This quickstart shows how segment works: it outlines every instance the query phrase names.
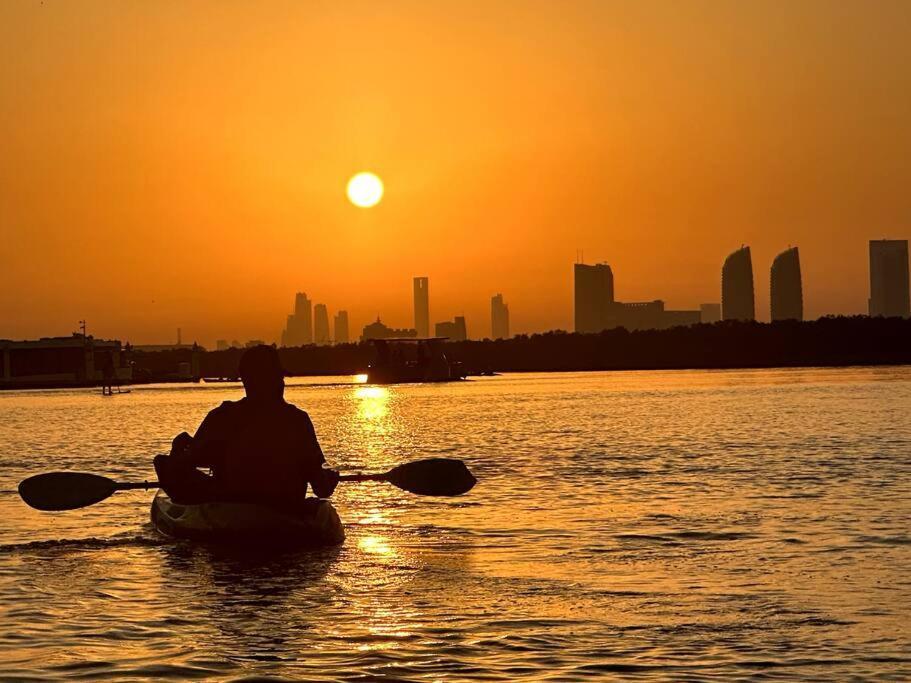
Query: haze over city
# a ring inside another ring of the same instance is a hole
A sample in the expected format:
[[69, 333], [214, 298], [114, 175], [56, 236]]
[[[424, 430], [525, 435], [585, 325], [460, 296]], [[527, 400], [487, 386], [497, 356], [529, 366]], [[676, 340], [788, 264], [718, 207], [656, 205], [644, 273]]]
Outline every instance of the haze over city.
[[[0, 213], [5, 283], [0, 292], [1, 337], [26, 338], [73, 332], [79, 319], [89, 319], [92, 334], [138, 342], [173, 342], [176, 329], [208, 346], [218, 337], [277, 340], [297, 290], [350, 315], [352, 332], [379, 315], [393, 327], [412, 325], [411, 277], [430, 276], [432, 323], [465, 314], [471, 334], [488, 330], [490, 296], [501, 291], [510, 305], [512, 333], [573, 328], [572, 262], [581, 248], [587, 262], [609, 261], [621, 301], [665, 300], [669, 308], [688, 310], [719, 299], [721, 264], [741, 243], [752, 246], [758, 319], [768, 320], [768, 264], [790, 244], [800, 247], [805, 315], [866, 313], [869, 288], [867, 241], [883, 237], [907, 238], [911, 204], [911, 43], [907, 40], [911, 8], [906, 2], [844, 3], [806, 2], [786, 7], [762, 3], [502, 3], [484, 8], [458, 3], [364, 3], [344, 13], [334, 6], [276, 2], [256, 13], [244, 5], [18, 2], [0, 7]], [[368, 209], [355, 206], [344, 195], [350, 177], [369, 169], [386, 183], [382, 201]]]

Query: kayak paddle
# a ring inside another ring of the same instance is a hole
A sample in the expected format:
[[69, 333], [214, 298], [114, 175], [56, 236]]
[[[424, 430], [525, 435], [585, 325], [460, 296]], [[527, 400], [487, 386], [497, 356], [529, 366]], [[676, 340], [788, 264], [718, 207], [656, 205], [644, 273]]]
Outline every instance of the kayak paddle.
[[391, 483], [401, 489], [418, 495], [439, 496], [458, 496], [471, 490], [477, 481], [461, 460], [444, 458], [432, 458], [399, 465], [384, 473], [341, 475], [340, 482], [381, 481]]
[[157, 482], [130, 483], [119, 483], [104, 476], [87, 473], [71, 472], [52, 472], [32, 476], [20, 482], [18, 489], [20, 496], [30, 506], [41, 511], [60, 511], [80, 508], [92, 505], [106, 499], [114, 493], [121, 490], [144, 489], [157, 486]]
[[[124, 490], [147, 489], [159, 486], [158, 481], [146, 482], [120, 483], [104, 476], [87, 473], [71, 472], [52, 472], [32, 476], [20, 482], [18, 489], [20, 496], [30, 506], [41, 511], [60, 511], [80, 508], [92, 505], [106, 499], [116, 492]], [[380, 481], [390, 483], [403, 490], [420, 495], [439, 496], [456, 496], [468, 492], [477, 481], [462, 461], [444, 458], [432, 458], [399, 465], [384, 473], [341, 475], [340, 482]]]

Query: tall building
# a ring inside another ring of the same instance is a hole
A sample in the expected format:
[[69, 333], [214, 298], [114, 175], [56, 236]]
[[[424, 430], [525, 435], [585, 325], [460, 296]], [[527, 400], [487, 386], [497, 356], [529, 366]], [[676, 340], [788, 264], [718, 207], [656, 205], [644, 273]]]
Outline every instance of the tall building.
[[414, 310], [414, 324], [418, 337], [425, 337], [429, 336], [430, 323], [429, 322], [429, 279], [426, 277], [414, 277], [413, 282]]
[[722, 269], [722, 315], [724, 320], [755, 320], [755, 314], [753, 276], [750, 249], [747, 245], [727, 256]]
[[341, 310], [334, 317], [334, 340], [336, 344], [344, 344], [349, 343], [349, 328], [348, 315], [347, 311]]
[[909, 301], [909, 253], [907, 240], [870, 240], [869, 245], [870, 271], [870, 297], [868, 303], [870, 316], [899, 317], [911, 317], [911, 301]]
[[798, 248], [793, 247], [779, 254], [772, 263], [770, 274], [770, 295], [771, 321], [790, 320], [803, 320], [802, 282]]
[[313, 338], [311, 301], [307, 297], [305, 293], [297, 293], [295, 297], [294, 313], [288, 316], [285, 329], [282, 333], [281, 338], [282, 346], [294, 347], [312, 343]]
[[700, 323], [712, 323], [720, 321], [722, 319], [721, 314], [721, 303], [704, 303], [700, 305]]
[[440, 322], [435, 324], [435, 336], [440, 337], [446, 337], [453, 341], [464, 341], [468, 339], [465, 318], [462, 316], [457, 316], [451, 321]]
[[502, 294], [498, 294], [491, 298], [491, 339], [505, 339], [509, 338], [509, 312], [508, 305], [504, 302]]
[[576, 332], [587, 333], [600, 332], [608, 326], [608, 311], [614, 301], [614, 291], [613, 276], [610, 266], [606, 263], [591, 265], [576, 263], [574, 267], [574, 328]]
[[329, 323], [327, 307], [323, 304], [316, 304], [313, 310], [314, 319], [313, 323], [314, 333], [314, 342], [319, 345], [325, 345], [330, 343], [330, 338]]
[[312, 342], [313, 336], [311, 301], [304, 293], [297, 293], [295, 301], [295, 317], [298, 322], [301, 344], [308, 344]]

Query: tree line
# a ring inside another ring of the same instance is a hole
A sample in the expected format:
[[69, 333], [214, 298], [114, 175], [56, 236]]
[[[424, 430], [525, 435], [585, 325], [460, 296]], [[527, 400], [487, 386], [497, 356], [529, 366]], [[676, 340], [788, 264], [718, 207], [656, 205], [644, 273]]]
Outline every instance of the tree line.
[[[522, 371], [561, 371], [701, 368], [705, 369], [901, 364], [911, 363], [911, 319], [832, 316], [804, 322], [792, 321], [768, 323], [729, 321], [659, 330], [628, 331], [622, 327], [591, 335], [559, 331], [517, 336], [503, 340], [473, 340], [443, 344], [448, 359], [461, 362], [470, 373]], [[361, 343], [330, 346], [311, 345], [278, 349], [284, 366], [290, 375], [344, 375], [364, 372], [374, 356], [373, 344]], [[136, 381], [154, 381], [170, 375], [179, 363], [190, 363], [195, 352], [194, 370], [202, 377], [235, 377], [242, 349], [215, 351], [181, 349], [155, 352], [131, 352]]]

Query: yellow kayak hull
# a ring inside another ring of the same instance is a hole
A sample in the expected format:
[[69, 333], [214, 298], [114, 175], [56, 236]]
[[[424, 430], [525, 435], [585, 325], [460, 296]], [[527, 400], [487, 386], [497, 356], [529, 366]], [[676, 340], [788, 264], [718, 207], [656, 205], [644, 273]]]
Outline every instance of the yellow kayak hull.
[[193, 505], [181, 505], [173, 502], [164, 491], [159, 490], [153, 500], [151, 508], [151, 521], [157, 530], [168, 537], [206, 542], [231, 543], [276, 543], [305, 546], [331, 546], [341, 544], [345, 539], [344, 527], [334, 507], [327, 499], [307, 498], [294, 514], [255, 504], [218, 502]]

